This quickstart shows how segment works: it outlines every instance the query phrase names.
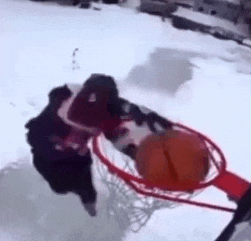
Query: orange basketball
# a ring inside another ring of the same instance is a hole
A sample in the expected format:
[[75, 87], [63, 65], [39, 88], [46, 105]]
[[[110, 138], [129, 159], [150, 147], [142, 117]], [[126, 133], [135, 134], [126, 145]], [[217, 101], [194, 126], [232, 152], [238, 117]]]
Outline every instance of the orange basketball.
[[140, 144], [136, 156], [136, 167], [140, 175], [155, 185], [166, 186], [169, 190], [184, 191], [191, 190], [203, 180], [207, 174], [209, 169], [209, 152], [204, 144], [197, 136], [176, 130], [170, 130], [163, 134], [151, 135], [145, 138]]

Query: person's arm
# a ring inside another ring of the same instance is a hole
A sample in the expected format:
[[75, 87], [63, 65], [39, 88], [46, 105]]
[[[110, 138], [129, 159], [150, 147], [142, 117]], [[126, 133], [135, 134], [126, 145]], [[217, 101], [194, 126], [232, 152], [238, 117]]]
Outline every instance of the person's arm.
[[128, 128], [117, 128], [117, 129], [110, 131], [103, 132], [107, 140], [111, 142], [116, 149], [120, 151], [124, 154], [132, 158], [133, 159], [137, 158], [136, 157], [137, 146], [132, 143], [126, 143], [121, 145], [121, 144], [118, 140], [127, 134], [129, 130], [126, 129]]
[[66, 157], [71, 155], [75, 155], [77, 154], [75, 150], [74, 149], [70, 147], [66, 147], [62, 139], [47, 130], [51, 128], [47, 129], [46, 125], [40, 125], [38, 121], [37, 123], [34, 119], [32, 122], [27, 124], [26, 127], [28, 130], [26, 137], [28, 143], [31, 147], [33, 153], [37, 153], [42, 156], [43, 156], [48, 160], [64, 159]]
[[159, 128], [166, 130], [172, 128], [172, 122], [153, 111], [143, 106], [139, 106], [121, 98], [120, 102], [122, 109], [123, 116], [127, 116], [133, 119], [137, 125], [141, 126], [142, 124], [146, 122], [149, 128], [152, 132], [157, 132]]

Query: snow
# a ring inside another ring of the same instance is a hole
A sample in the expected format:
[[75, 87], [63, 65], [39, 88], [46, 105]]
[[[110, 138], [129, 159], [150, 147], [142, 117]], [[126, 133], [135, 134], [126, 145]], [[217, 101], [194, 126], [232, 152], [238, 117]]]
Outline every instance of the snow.
[[[3, 241], [36, 241], [103, 240], [186, 241], [205, 241], [214, 240], [232, 217], [231, 213], [227, 213], [185, 205], [174, 209], [167, 209], [156, 211], [145, 227], [138, 233], [126, 232], [126, 227], [120, 228], [114, 218], [108, 218], [106, 214], [107, 200], [107, 193], [94, 169], [98, 191], [98, 217], [92, 219], [84, 211], [77, 197], [71, 195], [63, 196], [55, 195], [30, 164], [31, 158], [29, 147], [25, 141], [25, 132], [24, 125], [28, 119], [38, 114], [47, 103], [47, 95], [51, 88], [67, 83], [72, 84], [81, 84], [92, 73], [103, 73], [114, 76], [118, 83], [121, 95], [133, 102], [144, 105], [171, 119], [185, 124], [205, 134], [219, 145], [226, 156], [228, 163], [228, 169], [245, 178], [250, 179], [250, 164], [251, 154], [249, 142], [251, 117], [249, 104], [251, 100], [250, 65], [250, 49], [236, 44], [232, 41], [223, 41], [198, 33], [173, 29], [169, 21], [163, 22], [157, 17], [138, 13], [134, 10], [117, 6], [108, 6], [100, 4], [102, 11], [86, 10], [53, 2], [34, 2], [26, 0], [0, 0], [0, 50], [1, 54], [0, 85], [1, 96], [0, 107], [2, 115], [0, 131], [1, 135], [0, 166], [2, 170], [0, 177], [0, 235]], [[236, 207], [227, 198], [225, 194], [213, 187], [209, 187], [195, 199], [225, 206]], [[75, 48], [79, 49], [76, 54], [76, 60], [80, 68], [72, 71], [72, 53]], [[13, 162], [22, 166], [13, 166], [6, 168]]]

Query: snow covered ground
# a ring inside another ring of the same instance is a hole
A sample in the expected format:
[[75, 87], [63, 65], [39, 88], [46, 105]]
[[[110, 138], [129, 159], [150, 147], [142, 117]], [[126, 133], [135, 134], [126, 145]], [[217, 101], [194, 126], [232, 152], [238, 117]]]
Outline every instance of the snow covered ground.
[[[250, 170], [251, 150], [249, 140], [251, 133], [251, 116], [250, 111], [251, 95], [250, 68], [251, 64], [250, 49], [238, 45], [231, 41], [222, 41], [202, 34], [173, 29], [169, 22], [163, 22], [157, 17], [137, 13], [133, 10], [116, 6], [100, 5], [101, 11], [79, 9], [75, 7], [49, 2], [42, 3], [25, 0], [0, 0], [0, 94], [0, 108], [1, 112], [0, 139], [1, 146], [0, 155], [0, 165], [2, 169], [0, 177], [0, 238], [5, 241], [56, 241], [119, 240], [132, 241], [136, 240], [153, 241], [213, 241], [233, 216], [229, 213], [183, 205], [175, 209], [166, 209], [156, 212], [145, 227], [137, 234], [126, 231], [126, 227], [121, 229], [115, 219], [106, 216], [107, 197], [105, 189], [99, 181], [96, 173], [96, 184], [99, 192], [98, 203], [99, 214], [97, 218], [90, 218], [83, 209], [77, 197], [72, 195], [59, 196], [52, 193], [47, 185], [32, 167], [30, 163], [31, 157], [28, 146], [25, 141], [24, 123], [30, 118], [38, 114], [47, 103], [47, 94], [52, 87], [66, 83], [81, 84], [92, 73], [103, 73], [114, 76], [118, 83], [122, 96], [136, 103], [145, 105], [171, 119], [188, 125], [204, 133], [219, 145], [227, 157], [228, 169], [250, 180]], [[235, 207], [233, 203], [229, 202], [225, 194], [211, 186], [195, 199], [226, 206]], [[75, 48], [79, 49], [76, 53], [76, 59], [80, 68], [73, 70], [72, 54]], [[13, 162], [22, 166], [17, 168], [13, 165], [8, 167]]]

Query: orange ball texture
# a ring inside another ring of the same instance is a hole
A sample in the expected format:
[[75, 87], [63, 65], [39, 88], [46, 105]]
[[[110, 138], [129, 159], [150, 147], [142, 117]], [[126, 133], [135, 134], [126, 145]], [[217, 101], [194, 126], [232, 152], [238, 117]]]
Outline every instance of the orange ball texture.
[[140, 144], [136, 154], [136, 167], [140, 175], [153, 184], [159, 186], [165, 186], [167, 189], [175, 191], [189, 191], [199, 184], [204, 179], [208, 172], [209, 168], [209, 152], [205, 145], [197, 136], [177, 130], [170, 130], [163, 134], [151, 135], [145, 138]]

